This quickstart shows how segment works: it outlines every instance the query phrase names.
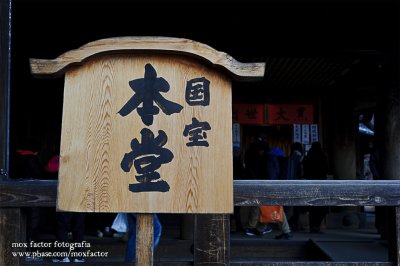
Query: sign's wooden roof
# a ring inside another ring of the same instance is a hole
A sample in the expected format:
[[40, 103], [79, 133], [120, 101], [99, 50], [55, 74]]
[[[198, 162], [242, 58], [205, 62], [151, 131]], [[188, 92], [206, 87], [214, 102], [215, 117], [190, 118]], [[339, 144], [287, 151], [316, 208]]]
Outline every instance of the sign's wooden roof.
[[109, 38], [91, 42], [75, 50], [69, 51], [52, 60], [36, 59], [30, 59], [31, 70], [32, 74], [37, 76], [62, 74], [70, 65], [79, 64], [83, 63], [86, 59], [99, 54], [138, 51], [155, 51], [159, 52], [180, 54], [198, 57], [209, 62], [214, 65], [229, 71], [234, 79], [239, 80], [244, 80], [249, 81], [263, 78], [265, 70], [265, 63], [243, 63], [236, 60], [228, 54], [218, 51], [207, 45], [187, 39], [163, 37], [119, 37], [117, 38]]

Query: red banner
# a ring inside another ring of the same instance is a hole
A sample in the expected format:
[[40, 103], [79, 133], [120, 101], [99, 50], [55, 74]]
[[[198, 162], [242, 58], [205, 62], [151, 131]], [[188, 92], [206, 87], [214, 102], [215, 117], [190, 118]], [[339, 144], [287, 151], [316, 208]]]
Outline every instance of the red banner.
[[268, 104], [268, 124], [312, 124], [314, 119], [313, 106], [310, 104]]
[[260, 125], [265, 124], [264, 120], [265, 116], [264, 104], [233, 104], [232, 116], [233, 123], [248, 124], [253, 124]]

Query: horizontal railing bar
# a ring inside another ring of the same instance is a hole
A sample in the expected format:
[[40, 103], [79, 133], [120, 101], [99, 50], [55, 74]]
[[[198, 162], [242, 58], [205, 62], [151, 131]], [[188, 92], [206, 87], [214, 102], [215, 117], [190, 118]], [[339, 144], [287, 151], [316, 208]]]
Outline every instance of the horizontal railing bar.
[[400, 180], [301, 180], [264, 180], [260, 181], [250, 180], [234, 180], [234, 202], [236, 206], [257, 206], [266, 205], [297, 206], [396, 206], [400, 205]]
[[56, 205], [57, 192], [57, 188], [58, 180], [8, 180], [6, 181], [0, 181], [0, 207], [28, 207], [26, 206], [49, 207]]
[[[234, 180], [234, 202], [236, 206], [251, 206], [270, 205], [293, 206], [400, 206], [400, 180], [308, 180]], [[10, 180], [0, 181], [0, 207], [55, 206], [57, 191], [57, 181], [53, 180], [24, 180], [18, 181]]]
[[241, 266], [256, 266], [254, 265], [261, 266], [392, 266], [395, 264], [391, 262], [327, 262], [323, 261], [307, 262], [282, 262], [284, 261], [277, 262], [273, 261], [269, 262], [235, 262], [234, 260], [230, 262], [230, 265]]

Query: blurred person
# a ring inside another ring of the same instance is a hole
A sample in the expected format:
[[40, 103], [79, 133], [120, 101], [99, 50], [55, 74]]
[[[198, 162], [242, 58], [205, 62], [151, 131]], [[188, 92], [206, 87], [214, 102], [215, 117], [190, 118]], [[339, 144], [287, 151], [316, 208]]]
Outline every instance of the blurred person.
[[[245, 178], [253, 180], [266, 180], [277, 179], [279, 176], [279, 163], [277, 157], [272, 154], [265, 134], [262, 133], [257, 135], [255, 140], [249, 147], [245, 154]], [[259, 235], [263, 235], [272, 232], [272, 228], [266, 223], [260, 223], [260, 210], [258, 206], [252, 206], [247, 208], [241, 208], [241, 215], [242, 225], [245, 230], [245, 234], [250, 236]]]
[[[285, 157], [284, 152], [278, 148], [275, 148], [270, 151], [271, 156], [276, 156], [279, 164], [279, 178], [276, 179], [282, 179], [284, 180], [288, 178], [288, 157]], [[293, 236], [291, 233], [290, 225], [289, 225], [286, 214], [286, 208], [283, 208], [282, 217], [282, 222], [278, 224], [281, 231], [280, 235], [275, 236], [275, 239], [284, 239], [288, 240], [293, 238]]]
[[[287, 179], [292, 180], [298, 180], [303, 178], [303, 174], [304, 172], [303, 167], [304, 153], [303, 146], [300, 142], [296, 142], [291, 145], [291, 152], [288, 158], [288, 172]], [[289, 220], [290, 227], [295, 231], [303, 230], [303, 227], [300, 222], [300, 216], [302, 208], [299, 206], [287, 207], [291, 210], [292, 215]]]

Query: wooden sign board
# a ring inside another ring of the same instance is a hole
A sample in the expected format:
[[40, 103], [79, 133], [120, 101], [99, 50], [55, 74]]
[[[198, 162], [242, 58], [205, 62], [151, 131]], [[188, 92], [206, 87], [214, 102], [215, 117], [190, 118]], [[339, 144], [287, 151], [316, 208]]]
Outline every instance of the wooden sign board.
[[103, 54], [88, 58], [81, 65], [71, 67], [66, 71], [65, 80], [59, 180], [57, 204], [58, 209], [64, 211], [95, 212], [177, 213], [233, 213], [232, 132], [231, 80], [226, 74], [197, 59], [177, 54], [159, 53], [154, 54], [145, 51], [139, 53]]

